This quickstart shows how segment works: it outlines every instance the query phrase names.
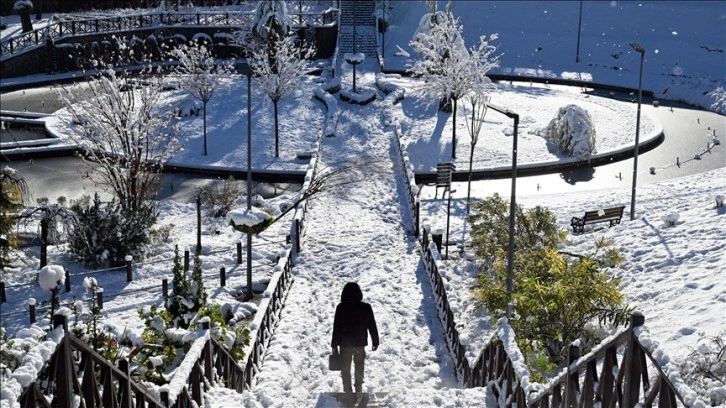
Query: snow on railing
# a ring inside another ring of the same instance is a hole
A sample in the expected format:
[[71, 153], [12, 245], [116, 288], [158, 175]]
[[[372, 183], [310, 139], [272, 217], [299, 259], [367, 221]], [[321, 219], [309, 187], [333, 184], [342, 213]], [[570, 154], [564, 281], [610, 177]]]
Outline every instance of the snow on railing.
[[437, 305], [438, 315], [442, 325], [449, 350], [456, 367], [457, 376], [461, 385], [468, 387], [488, 387], [502, 406], [526, 406], [526, 393], [531, 391], [533, 387], [529, 380], [530, 374], [524, 362], [524, 358], [516, 343], [514, 334], [506, 319], [500, 319], [496, 333], [472, 366], [466, 356], [466, 347], [461, 343], [453, 312], [449, 304], [444, 282], [445, 268], [440, 254], [441, 234], [433, 235], [426, 224], [420, 238], [423, 261], [430, 279]]
[[383, 101], [384, 107], [382, 111], [384, 125], [393, 127], [394, 134], [399, 153], [408, 197], [408, 201], [414, 227], [413, 235], [419, 236], [420, 216], [420, 200], [418, 196], [419, 189], [416, 183], [412, 165], [407, 153], [401, 143], [401, 139], [402, 133], [400, 124], [393, 113], [393, 106], [405, 97], [405, 89], [394, 84], [386, 79], [400, 77], [396, 75], [385, 75], [380, 73], [376, 75], [376, 86], [382, 91], [387, 94]]
[[207, 328], [190, 334], [196, 336], [180, 365], [175, 370], [169, 383], [160, 387], [160, 391], [164, 402], [170, 405], [174, 405], [179, 397], [183, 393], [188, 393], [189, 386], [199, 386], [199, 384], [190, 384], [190, 380], [193, 369], [194, 370], [202, 356], [205, 346], [210, 339], [210, 333], [207, 324]]

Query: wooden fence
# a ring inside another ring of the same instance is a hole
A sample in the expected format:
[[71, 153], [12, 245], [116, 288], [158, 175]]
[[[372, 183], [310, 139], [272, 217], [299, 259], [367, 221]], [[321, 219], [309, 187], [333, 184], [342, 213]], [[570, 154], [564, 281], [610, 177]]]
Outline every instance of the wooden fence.
[[[18, 401], [21, 407], [68, 407], [77, 406], [74, 402], [76, 396], [80, 397], [83, 406], [88, 407], [104, 406], [109, 408], [124, 407], [165, 407], [162, 403], [148, 392], [146, 388], [133, 381], [129, 374], [129, 365], [127, 360], [121, 359], [117, 367], [109, 362], [82, 341], [72, 335], [68, 329], [67, 317], [57, 313], [53, 318], [55, 328], [62, 327], [64, 333], [54, 352], [47, 362], [43, 373], [25, 388]], [[52, 395], [52, 405], [51, 405], [45, 395]]]
[[[13, 55], [38, 46], [44, 46], [49, 39], [57, 40], [62, 38], [80, 35], [109, 33], [142, 29], [159, 28], [166, 26], [189, 26], [210, 27], [250, 26], [254, 13], [247, 12], [157, 12], [141, 15], [118, 16], [81, 20], [57, 21], [46, 26], [5, 39], [0, 42], [0, 59], [4, 59]], [[310, 25], [315, 26], [328, 25], [337, 22], [338, 14], [338, 9], [331, 9], [320, 13], [313, 13], [291, 14], [293, 25], [298, 26]]]
[[692, 394], [676, 370], [672, 369], [668, 358], [655, 358], [655, 352], [644, 344], [654, 348], [652, 341], [641, 343], [640, 336], [646, 333], [644, 325], [645, 319], [638, 311], [633, 314], [628, 328], [604, 341], [585, 356], [580, 357], [580, 348], [574, 344], [569, 348], [569, 366], [545, 385], [530, 383], [527, 369], [514, 370], [514, 362], [524, 363], [523, 356], [516, 345], [515, 336], [508, 324], [501, 324], [496, 334], [479, 355], [472, 366], [466, 356], [466, 347], [461, 344], [453, 313], [449, 305], [443, 279], [438, 269], [442, 262], [440, 252], [442, 236], [431, 235], [426, 226], [420, 238], [423, 260], [430, 278], [446, 340], [455, 364], [457, 375], [462, 385], [469, 387], [490, 387], [500, 406], [559, 408], [582, 407], [616, 407], [631, 408], [636, 406], [669, 408], [678, 406], [689, 407], [706, 407], [703, 402], [692, 398], [686, 399], [682, 393], [686, 390]]

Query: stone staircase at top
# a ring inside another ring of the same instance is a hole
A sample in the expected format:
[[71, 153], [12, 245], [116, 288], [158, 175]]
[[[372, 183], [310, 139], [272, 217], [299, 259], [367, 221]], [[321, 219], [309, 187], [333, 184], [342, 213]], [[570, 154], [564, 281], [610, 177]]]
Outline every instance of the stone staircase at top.
[[377, 33], [375, 11], [375, 0], [342, 0], [340, 6], [340, 20], [339, 51], [343, 53], [358, 52], [363, 53], [368, 57], [377, 57]]

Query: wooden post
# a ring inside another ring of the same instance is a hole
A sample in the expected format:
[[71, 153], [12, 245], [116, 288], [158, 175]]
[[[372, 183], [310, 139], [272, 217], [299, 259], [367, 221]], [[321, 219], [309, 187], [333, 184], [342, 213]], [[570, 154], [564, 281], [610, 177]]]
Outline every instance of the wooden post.
[[166, 278], [162, 279], [162, 291], [164, 299], [167, 299], [168, 297], [168, 280], [169, 279]]
[[624, 357], [626, 360], [624, 384], [623, 385], [623, 398], [624, 406], [631, 407], [635, 406], [638, 402], [640, 389], [640, 380], [643, 370], [640, 355], [642, 352], [640, 345], [633, 332], [634, 328], [644, 325], [645, 319], [641, 312], [635, 311], [631, 316], [631, 324], [629, 328], [630, 335], [628, 341], [627, 351]]
[[36, 306], [34, 302], [29, 304], [29, 316], [30, 324], [34, 324], [36, 321]]
[[420, 202], [416, 202], [415, 205], [415, 221], [414, 219], [415, 227], [414, 225], [415, 236], [419, 236], [420, 231], [419, 227], [420, 223]]
[[118, 377], [119, 387], [118, 392], [120, 393], [119, 404], [120, 407], [132, 407], [132, 403], [131, 386], [129, 379], [129, 363], [125, 358], [121, 358], [118, 363], [118, 368], [124, 375]]
[[99, 289], [96, 290], [97, 304], [98, 307], [101, 311], [103, 308], [103, 290], [99, 288]]
[[40, 269], [47, 265], [47, 250], [48, 228], [48, 224], [49, 220], [46, 217], [42, 218], [40, 223], [41, 227], [41, 238], [40, 261]]
[[[200, 195], [197, 195], [196, 200], [197, 223], [197, 238], [196, 251], [199, 252], [201, 251], [201, 204]], [[205, 153], [206, 151], [206, 146], [205, 148]]]
[[237, 242], [236, 246], [237, 250], [237, 264], [242, 264], [242, 244], [241, 242]]
[[301, 227], [300, 223], [298, 219], [295, 219], [294, 223], [295, 229], [295, 250], [298, 254], [300, 252], [301, 240]]
[[[204, 373], [207, 380], [212, 383], [214, 379], [213, 374], [213, 362], [212, 343], [209, 339], [205, 344], [204, 351]], [[210, 324], [208, 320], [205, 320], [202, 324], [202, 328], [205, 330], [209, 330]]]
[[66, 269], [64, 269], [65, 279], [65, 283], [64, 281], [65, 287], [65, 292], [67, 293], [71, 291], [71, 280], [69, 271]]
[[579, 394], [579, 375], [577, 369], [570, 371], [573, 363], [580, 358], [580, 349], [578, 345], [570, 344], [568, 352], [568, 373], [566, 381], [565, 398], [565, 407], [577, 407], [577, 397]]
[[5, 282], [0, 281], [0, 303], [7, 303], [6, 296], [5, 286]]
[[68, 407], [72, 406], [73, 396], [72, 378], [75, 371], [73, 368], [73, 359], [71, 352], [70, 340], [67, 321], [67, 317], [61, 314], [56, 314], [52, 317], [54, 329], [62, 326], [65, 332], [64, 337], [56, 351], [55, 368], [54, 372], [56, 387], [56, 394], [53, 401], [57, 406]]
[[220, 268], [220, 287], [225, 287], [226, 285], [226, 276], [225, 267], [223, 266], [221, 267]]
[[443, 235], [441, 233], [433, 234], [432, 232], [432, 239], [435, 244], [439, 254], [441, 254], [442, 242]]
[[189, 269], [190, 263], [190, 255], [189, 250], [185, 250], [184, 255], [184, 270], [186, 273]]
[[131, 282], [133, 280], [132, 269], [132, 260], [131, 256], [127, 256], [126, 259], [126, 278], [127, 282]]

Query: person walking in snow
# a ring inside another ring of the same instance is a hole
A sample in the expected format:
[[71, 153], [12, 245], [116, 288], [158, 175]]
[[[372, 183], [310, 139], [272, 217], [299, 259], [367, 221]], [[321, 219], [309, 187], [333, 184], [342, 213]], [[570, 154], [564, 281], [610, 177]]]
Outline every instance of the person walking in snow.
[[355, 371], [354, 369], [356, 399], [360, 398], [364, 379], [365, 348], [368, 344], [368, 333], [370, 333], [372, 344], [372, 351], [376, 351], [379, 345], [379, 338], [374, 314], [371, 305], [362, 301], [363, 295], [359, 285], [354, 282], [349, 282], [344, 286], [341, 296], [341, 301], [337, 306], [335, 314], [332, 341], [333, 354], [340, 352], [341, 370], [344, 392], [352, 395], [350, 364], [355, 362]]

